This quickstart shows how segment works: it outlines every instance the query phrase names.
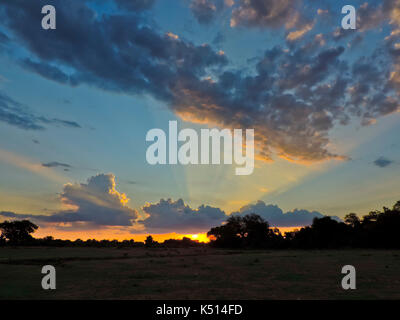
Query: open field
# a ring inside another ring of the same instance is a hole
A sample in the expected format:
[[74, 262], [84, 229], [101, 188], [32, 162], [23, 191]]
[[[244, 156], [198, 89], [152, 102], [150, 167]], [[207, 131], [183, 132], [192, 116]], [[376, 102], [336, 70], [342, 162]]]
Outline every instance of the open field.
[[[175, 249], [153, 249], [137, 248], [127, 249], [105, 248], [40, 248], [0, 248], [0, 299], [400, 299], [400, 251], [381, 250], [303, 251], [242, 251], [201, 248]], [[57, 272], [57, 289], [46, 291], [41, 288], [41, 267], [47, 264], [55, 265]], [[357, 272], [357, 289], [345, 291], [341, 287], [341, 267], [347, 264], [355, 265]]]

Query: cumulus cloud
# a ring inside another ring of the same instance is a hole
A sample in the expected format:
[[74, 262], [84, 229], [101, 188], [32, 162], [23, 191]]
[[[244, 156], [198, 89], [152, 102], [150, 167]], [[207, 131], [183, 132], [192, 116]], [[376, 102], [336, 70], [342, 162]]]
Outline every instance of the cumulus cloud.
[[381, 157], [377, 159], [373, 162], [374, 164], [375, 165], [381, 168], [384, 168], [392, 164], [393, 162], [393, 161], [388, 159], [384, 157]]
[[[60, 196], [63, 203], [72, 209], [66, 210], [47, 215], [23, 214], [5, 211], [0, 211], [0, 216], [17, 219], [30, 219], [37, 223], [51, 224], [66, 230], [76, 230], [111, 226], [130, 227], [131, 232], [148, 232], [167, 233], [171, 232], [186, 233], [193, 233], [206, 232], [212, 227], [220, 225], [230, 216], [219, 208], [203, 204], [197, 208], [192, 208], [181, 199], [174, 201], [170, 199], [162, 199], [157, 203], [148, 203], [141, 208], [147, 217], [139, 218], [138, 212], [134, 209], [129, 208], [127, 204], [129, 200], [126, 195], [116, 190], [115, 177], [111, 174], [100, 174], [90, 178], [86, 184], [66, 184]], [[254, 213], [267, 220], [272, 227], [290, 227], [310, 225], [314, 218], [326, 217], [321, 212], [296, 209], [285, 213], [276, 205], [268, 205], [260, 199], [257, 203], [244, 206], [236, 212], [232, 212], [233, 215], [244, 215]], [[337, 216], [331, 218], [341, 221]]]
[[54, 213], [50, 215], [19, 214], [11, 212], [0, 212], [1, 216], [19, 219], [33, 219], [31, 220], [47, 223], [86, 223], [91, 225], [104, 226], [132, 226], [133, 221], [137, 218], [137, 211], [128, 207], [127, 204], [129, 200], [124, 193], [121, 193], [116, 190], [115, 176], [112, 174], [100, 174], [90, 178], [86, 184], [66, 184], [63, 191], [60, 196], [62, 202], [74, 209]]
[[[165, 232], [171, 232], [173, 231], [193, 233], [204, 232], [215, 226], [219, 225], [229, 217], [225, 212], [218, 208], [202, 205], [196, 209], [194, 209], [184, 203], [182, 199], [175, 201], [170, 199], [166, 200], [162, 199], [157, 204], [148, 204], [141, 209], [149, 215], [145, 220], [141, 221], [148, 231]], [[233, 215], [244, 215], [254, 213], [259, 215], [266, 220], [274, 227], [290, 227], [311, 225], [314, 218], [321, 218], [326, 216], [321, 213], [316, 211], [311, 211], [300, 209], [295, 209], [285, 213], [277, 205], [268, 205], [260, 199], [257, 203], [244, 206], [237, 212], [232, 212]], [[332, 218], [338, 221], [342, 221], [338, 217], [334, 216]]]
[[[260, 200], [257, 203], [244, 206], [237, 212], [231, 214], [237, 214], [244, 215], [254, 213], [259, 215], [263, 218], [269, 222], [270, 226], [277, 227], [287, 227], [304, 226], [311, 225], [314, 218], [321, 218], [326, 216], [321, 213], [316, 211], [312, 211], [295, 209], [291, 211], [284, 213], [278, 206], [274, 205], [266, 205], [266, 203]], [[336, 220], [341, 221], [338, 217], [334, 216], [332, 218]]]
[[169, 232], [173, 231], [189, 233], [191, 232], [196, 233], [201, 231], [205, 232], [215, 225], [218, 225], [227, 218], [224, 211], [218, 208], [204, 205], [199, 206], [197, 209], [194, 209], [184, 203], [185, 202], [181, 199], [174, 201], [170, 199], [167, 200], [161, 199], [158, 203], [145, 205], [142, 209], [145, 213], [149, 214], [149, 217], [142, 222], [148, 231], [165, 232]]
[[45, 124], [58, 125], [74, 128], [82, 128], [79, 124], [75, 122], [56, 118], [49, 118], [42, 116], [36, 115], [30, 111], [28, 107], [16, 101], [4, 93], [0, 92], [0, 121], [19, 128], [26, 130], [45, 130]]

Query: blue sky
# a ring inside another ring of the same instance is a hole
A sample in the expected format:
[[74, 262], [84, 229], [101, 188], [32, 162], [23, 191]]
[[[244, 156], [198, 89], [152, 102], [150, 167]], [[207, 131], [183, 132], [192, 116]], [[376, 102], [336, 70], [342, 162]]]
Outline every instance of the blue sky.
[[[235, 0], [185, 0], [43, 1], [6, 0], [0, 7], [0, 110], [0, 212], [4, 218], [30, 217], [48, 232], [74, 237], [79, 232], [88, 237], [103, 229], [108, 236], [150, 233], [199, 233], [219, 223], [229, 214], [251, 204], [268, 220], [275, 204], [280, 207], [283, 215], [293, 214], [293, 226], [309, 223], [317, 213], [341, 217], [350, 212], [362, 214], [385, 205], [389, 206], [399, 199], [399, 113], [400, 67], [397, 43], [400, 21], [397, 1], [343, 1]], [[151, 166], [146, 161], [146, 132], [154, 127], [168, 131], [169, 120], [178, 120], [180, 128], [255, 128], [257, 159], [254, 173], [249, 176], [235, 176], [234, 165], [179, 165]], [[40, 8], [45, 4], [53, 4], [57, 11], [57, 30], [42, 30]], [[344, 31], [341, 27], [341, 7], [351, 3], [357, 10], [357, 29]], [[260, 200], [266, 203], [262, 210], [253, 204]], [[295, 208], [307, 210], [302, 216], [294, 212]], [[95, 217], [102, 209], [107, 219]], [[106, 205], [101, 206], [100, 199], [108, 199]], [[125, 204], [123, 194], [131, 200]], [[88, 194], [97, 199], [88, 200]]]

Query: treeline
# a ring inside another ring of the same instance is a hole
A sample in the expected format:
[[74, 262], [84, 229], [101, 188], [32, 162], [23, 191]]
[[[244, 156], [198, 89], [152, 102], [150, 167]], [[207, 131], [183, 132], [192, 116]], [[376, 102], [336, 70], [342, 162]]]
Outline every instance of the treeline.
[[230, 216], [223, 225], [212, 228], [207, 234], [210, 239], [210, 243], [206, 244], [185, 237], [181, 240], [172, 239], [166, 240], [162, 243], [157, 242], [150, 236], [143, 242], [137, 242], [132, 239], [120, 241], [116, 240], [100, 240], [90, 239], [85, 241], [78, 239], [74, 241], [55, 239], [51, 236], [37, 239], [30, 236], [39, 227], [27, 220], [19, 221], [6, 221], [0, 224], [0, 246], [59, 246], [94, 247], [111, 247], [126, 248], [130, 247], [165, 248], [177, 248], [210, 246], [221, 248], [280, 249], [323, 249], [346, 248], [373, 248], [400, 249], [400, 200], [391, 209], [384, 207], [382, 211], [373, 211], [361, 218], [353, 213], [346, 215], [343, 222], [339, 222], [328, 217], [315, 218], [311, 226], [304, 227], [299, 230], [283, 234], [276, 228], [271, 228], [268, 222], [258, 215], [254, 214]]
[[91, 239], [85, 240], [77, 239], [73, 241], [71, 240], [54, 239], [51, 235], [43, 238], [33, 238], [31, 234], [39, 227], [28, 220], [23, 220], [21, 221], [5, 221], [0, 224], [0, 228], [1, 232], [0, 237], [0, 246], [38, 246], [61, 247], [97, 247], [130, 248], [140, 247], [157, 248], [155, 247], [164, 248], [202, 247], [206, 245], [195, 240], [185, 237], [182, 239], [169, 239], [161, 243], [154, 241], [152, 236], [148, 236], [144, 242], [137, 242], [132, 239], [120, 241], [116, 240], [101, 240]]
[[346, 215], [343, 222], [339, 222], [329, 217], [315, 218], [311, 226], [304, 227], [299, 230], [292, 232], [288, 232], [283, 235], [275, 228], [270, 228], [268, 222], [264, 220], [259, 216], [255, 214], [251, 214], [244, 216], [233, 216], [229, 217], [225, 224], [221, 226], [213, 228], [208, 232], [208, 236], [212, 239], [210, 245], [215, 247], [232, 248], [258, 248], [283, 249], [287, 248], [302, 249], [364, 248], [373, 248], [400, 249], [400, 200], [391, 209], [384, 207], [382, 211], [374, 211], [360, 218], [356, 214], [352, 213]]

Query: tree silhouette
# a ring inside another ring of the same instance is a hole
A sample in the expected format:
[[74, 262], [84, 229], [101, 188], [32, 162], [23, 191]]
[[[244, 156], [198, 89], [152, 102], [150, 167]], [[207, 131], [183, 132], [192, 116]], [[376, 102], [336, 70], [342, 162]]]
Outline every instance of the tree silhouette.
[[224, 247], [237, 248], [241, 247], [260, 248], [264, 248], [269, 247], [283, 243], [284, 239], [278, 230], [269, 228], [268, 222], [258, 215], [253, 213], [243, 216], [235, 215], [229, 217], [224, 225], [212, 228], [207, 234], [211, 239], [211, 244], [218, 247]]
[[150, 235], [146, 238], [145, 242], [145, 246], [148, 247], [153, 247], [157, 244], [159, 244], [155, 241], [154, 241], [152, 236]]
[[221, 226], [212, 228], [207, 234], [212, 240], [212, 244], [218, 247], [240, 247], [242, 244], [242, 239], [245, 235], [244, 225], [243, 222], [243, 218], [239, 216], [230, 216], [227, 220], [225, 224]]
[[39, 227], [28, 220], [23, 220], [21, 221], [5, 221], [2, 223], [0, 223], [0, 229], [2, 232], [2, 237], [8, 240], [9, 244], [15, 244], [26, 243], [33, 240], [33, 236], [29, 235], [39, 228]]
[[245, 233], [244, 242], [245, 246], [250, 247], [261, 247], [265, 246], [268, 241], [270, 234], [269, 225], [267, 221], [266, 221], [258, 215], [254, 214], [250, 214], [243, 217], [244, 229]]
[[354, 228], [355, 228], [359, 227], [361, 223], [359, 217], [354, 213], [350, 213], [346, 215], [344, 219], [345, 223], [349, 225]]

